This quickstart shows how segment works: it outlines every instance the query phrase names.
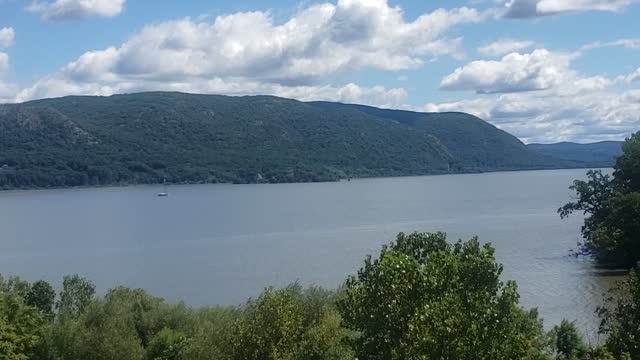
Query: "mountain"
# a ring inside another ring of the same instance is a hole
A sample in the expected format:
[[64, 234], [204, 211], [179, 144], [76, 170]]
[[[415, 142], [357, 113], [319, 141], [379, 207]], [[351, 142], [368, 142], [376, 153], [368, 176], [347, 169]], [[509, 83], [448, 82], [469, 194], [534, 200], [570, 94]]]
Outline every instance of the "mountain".
[[442, 113], [426, 113], [398, 110], [382, 109], [368, 106], [325, 102], [312, 102], [308, 104], [330, 111], [348, 109], [361, 112], [375, 117], [392, 121], [400, 125], [405, 125], [417, 132], [428, 134], [436, 139], [447, 151], [455, 171], [461, 172], [531, 169], [536, 168], [552, 168], [562, 166], [562, 162], [550, 159], [545, 156], [537, 156], [527, 149], [519, 139], [479, 118], [469, 114], [452, 112]]
[[248, 183], [253, 182], [323, 181], [351, 177], [414, 175], [566, 167], [564, 162], [531, 151], [515, 137], [473, 116], [462, 113], [424, 113], [381, 109], [364, 106], [322, 102], [307, 103], [270, 96], [247, 96], [241, 97], [155, 92], [100, 97], [76, 96], [0, 105], [0, 188], [35, 188], [144, 183], [158, 183], [164, 180], [174, 183], [222, 182]]
[[527, 148], [539, 154], [571, 162], [574, 166], [597, 167], [610, 167], [614, 165], [616, 157], [622, 153], [622, 141], [604, 141], [600, 142], [583, 144], [568, 142], [563, 142], [551, 144], [528, 144]]

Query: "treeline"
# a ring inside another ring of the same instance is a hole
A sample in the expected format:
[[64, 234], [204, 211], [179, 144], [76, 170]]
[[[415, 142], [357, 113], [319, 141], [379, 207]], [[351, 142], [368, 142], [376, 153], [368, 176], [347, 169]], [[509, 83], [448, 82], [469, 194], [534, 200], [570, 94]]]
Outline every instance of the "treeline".
[[626, 140], [622, 146], [622, 153], [616, 160], [612, 176], [604, 174], [601, 170], [592, 170], [588, 172], [586, 181], [576, 180], [570, 188], [576, 192], [576, 200], [565, 205], [558, 210], [562, 218], [568, 216], [574, 212], [581, 212], [587, 215], [582, 230], [584, 241], [580, 248], [580, 252], [589, 255], [593, 255], [600, 266], [608, 268], [627, 268], [640, 266], [640, 131]]
[[192, 308], [182, 304], [168, 304], [142, 290], [117, 287], [99, 297], [90, 281], [76, 275], [65, 277], [58, 295], [47, 282], [40, 281], [30, 284], [17, 278], [0, 279], [0, 358], [11, 360], [83, 360], [266, 359], [335, 360], [360, 359], [403, 360], [410, 359], [511, 360], [592, 359], [615, 360], [640, 358], [640, 280], [634, 274], [623, 285], [622, 294], [600, 311], [607, 340], [599, 347], [587, 347], [573, 323], [565, 321], [546, 333], [536, 311], [519, 307], [516, 283], [500, 281], [502, 266], [495, 261], [493, 248], [489, 245], [481, 245], [477, 238], [449, 245], [443, 233], [416, 233], [409, 235], [399, 234], [396, 240], [383, 248], [378, 258], [365, 258], [364, 266], [336, 292], [313, 287], [304, 289], [297, 283], [283, 289], [267, 289], [258, 297], [239, 306]]

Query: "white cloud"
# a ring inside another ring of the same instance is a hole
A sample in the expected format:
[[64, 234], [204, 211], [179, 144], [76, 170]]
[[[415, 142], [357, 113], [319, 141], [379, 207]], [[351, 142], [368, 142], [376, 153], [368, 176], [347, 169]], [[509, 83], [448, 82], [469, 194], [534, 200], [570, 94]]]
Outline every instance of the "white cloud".
[[0, 49], [5, 48], [11, 47], [14, 43], [15, 39], [15, 32], [13, 28], [9, 27], [3, 27], [5, 28], [0, 28]]
[[10, 83], [3, 79], [6, 72], [9, 68], [9, 56], [5, 53], [0, 51], [0, 103], [10, 102], [14, 99], [17, 89], [14, 85]]
[[520, 41], [516, 40], [504, 39], [505, 40], [500, 40], [490, 43], [478, 48], [478, 52], [483, 55], [488, 56], [501, 56], [513, 52], [519, 51], [530, 47], [534, 45], [534, 42], [530, 41]]
[[498, 127], [518, 137], [525, 142], [545, 142], [574, 141], [585, 142], [607, 140], [620, 140], [640, 129], [640, 90], [627, 90], [619, 93], [611, 90], [599, 90], [568, 96], [563, 96], [553, 92], [505, 94], [488, 96], [477, 99], [463, 100], [439, 104], [427, 104], [423, 109], [431, 111], [465, 111], [478, 116], [492, 123]]
[[583, 51], [602, 48], [620, 46], [629, 49], [640, 49], [640, 38], [629, 38], [627, 39], [621, 39], [613, 41], [607, 42], [595, 42], [582, 46], [580, 50]]
[[504, 3], [505, 9], [504, 16], [512, 18], [528, 18], [551, 15], [569, 12], [590, 11], [607, 11], [612, 12], [619, 11], [631, 4], [633, 0], [508, 0]]
[[506, 55], [500, 60], [482, 60], [474, 61], [458, 68], [441, 81], [441, 89], [448, 90], [472, 90], [478, 93], [504, 93], [542, 90], [550, 88], [556, 85], [572, 73], [569, 68], [571, 58], [570, 54], [551, 52], [545, 49], [537, 49], [527, 54], [513, 53]]
[[640, 129], [640, 90], [630, 89], [619, 89], [612, 80], [602, 76], [580, 77], [574, 71], [570, 77], [550, 88], [538, 91], [484, 95], [474, 99], [466, 99], [436, 104], [432, 103], [423, 106], [426, 111], [464, 111], [476, 115], [513, 134], [526, 142], [544, 142], [575, 141], [584, 142], [606, 140], [619, 140]]
[[617, 40], [613, 43], [616, 45], [631, 49], [640, 49], [640, 39], [636, 38], [637, 39], [623, 39]]
[[31, 87], [20, 90], [12, 101], [21, 102], [33, 99], [47, 97], [57, 97], [69, 95], [92, 95], [107, 96], [119, 93], [128, 93], [146, 91], [174, 91], [194, 93], [209, 93], [233, 95], [273, 95], [305, 101], [321, 100], [365, 104], [391, 108], [406, 108], [407, 92], [402, 88], [394, 88], [388, 89], [383, 86], [363, 87], [350, 83], [343, 86], [319, 85], [307, 85], [291, 86], [240, 79], [233, 80], [217, 78], [206, 80], [176, 81], [170, 82], [141, 80], [139, 81], [121, 82], [109, 85], [98, 83], [81, 83], [58, 77], [47, 77], [39, 81]]
[[238, 94], [267, 93], [304, 99], [308, 98], [347, 101], [360, 101], [371, 103], [373, 99], [379, 104], [398, 104], [399, 99], [407, 95], [403, 90], [376, 87], [362, 88], [352, 86], [332, 87], [317, 85], [320, 80], [338, 72], [368, 68], [395, 71], [420, 68], [432, 58], [446, 55], [461, 56], [461, 38], [448, 39], [446, 31], [457, 24], [482, 21], [485, 16], [471, 8], [441, 9], [419, 16], [414, 21], [405, 21], [402, 9], [389, 6], [386, 0], [338, 0], [337, 4], [327, 3], [315, 5], [303, 9], [282, 24], [275, 24], [269, 13], [261, 12], [236, 13], [217, 17], [213, 21], [185, 19], [164, 22], [147, 26], [119, 46], [88, 52], [20, 93], [17, 100], [24, 100], [69, 94], [104, 94], [157, 89]]
[[617, 79], [617, 80], [627, 82], [625, 83], [630, 83], [638, 81], [640, 81], [640, 67], [633, 72], [625, 76], [622, 76]]
[[113, 17], [119, 14], [123, 11], [125, 0], [49, 0], [47, 1], [33, 1], [27, 8], [28, 11], [39, 14], [43, 20], [63, 21], [68, 20], [81, 19], [93, 16], [104, 17]]
[[10, 102], [14, 99], [17, 89], [13, 84], [4, 82], [0, 78], [0, 104]]
[[0, 52], [0, 74], [4, 72], [8, 69], [9, 65], [9, 58], [8, 54], [4, 53], [5, 52]]
[[540, 0], [536, 7], [538, 12], [543, 13], [557, 13], [571, 11], [600, 10], [598, 11], [617, 11], [631, 4], [631, 0]]
[[474, 114], [527, 142], [538, 142], [619, 140], [640, 129], [640, 90], [633, 88], [632, 81], [640, 81], [640, 68], [630, 74], [611, 79], [600, 75], [591, 76], [583, 75], [571, 68], [571, 60], [580, 54], [555, 53], [543, 49], [527, 54], [509, 54], [499, 61], [474, 61], [460, 68], [443, 79], [442, 84], [457, 90], [473, 90], [482, 94], [475, 98], [427, 104], [422, 107], [426, 111], [462, 111]]
[[393, 70], [418, 68], [424, 64], [423, 57], [458, 53], [459, 41], [445, 41], [439, 37], [446, 30], [457, 23], [479, 21], [480, 15], [473, 9], [437, 10], [408, 23], [402, 19], [402, 10], [389, 7], [385, 0], [340, 0], [337, 5], [327, 4], [313, 6], [304, 10], [282, 25], [275, 25], [267, 12], [239, 13], [217, 17], [213, 23], [195, 22], [190, 19], [176, 20], [149, 26], [119, 47], [87, 53], [65, 69], [72, 75], [87, 76], [99, 66], [101, 73], [109, 72], [116, 76], [153, 78], [160, 77], [172, 78], [218, 76], [241, 76], [274, 81], [303, 82], [342, 70], [365, 67]]

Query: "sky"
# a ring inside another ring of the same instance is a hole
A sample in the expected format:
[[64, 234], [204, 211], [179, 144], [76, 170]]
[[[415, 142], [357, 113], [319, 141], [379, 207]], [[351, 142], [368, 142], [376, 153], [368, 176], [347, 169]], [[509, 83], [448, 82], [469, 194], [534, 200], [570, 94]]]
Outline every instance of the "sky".
[[328, 100], [418, 111], [461, 111], [474, 114], [528, 143], [537, 142], [621, 140], [640, 129], [640, 0], [458, 0], [442, 1], [416, 0], [251, 0], [247, 1], [163, 0], [0, 0], [0, 104], [71, 95], [107, 95], [145, 91], [169, 91], [237, 95], [267, 94], [303, 100]]

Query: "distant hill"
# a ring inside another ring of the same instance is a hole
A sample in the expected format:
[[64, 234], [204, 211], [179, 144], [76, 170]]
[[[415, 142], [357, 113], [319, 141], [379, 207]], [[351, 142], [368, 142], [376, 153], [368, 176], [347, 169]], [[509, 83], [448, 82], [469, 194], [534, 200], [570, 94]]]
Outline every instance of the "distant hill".
[[622, 141], [603, 141], [594, 143], [584, 144], [565, 142], [550, 144], [528, 144], [527, 148], [542, 155], [548, 156], [571, 162], [574, 166], [601, 167], [610, 167], [614, 165], [616, 157], [622, 153]]
[[565, 167], [568, 163], [532, 151], [511, 135], [474, 116], [462, 113], [423, 113], [380, 109], [371, 107], [321, 102], [306, 103], [272, 96], [254, 96], [238, 97], [157, 92], [99, 97], [77, 96], [0, 105], [0, 188], [35, 188], [144, 183], [159, 183], [165, 179], [171, 183], [233, 182], [237, 183], [264, 182], [324, 181], [353, 177], [414, 175]]
[[436, 113], [426, 113], [398, 110], [382, 109], [368, 106], [327, 102], [312, 102], [308, 104], [330, 111], [337, 111], [350, 110], [355, 111], [410, 127], [414, 132], [428, 134], [436, 139], [446, 150], [456, 171], [464, 172], [548, 168], [553, 168], [565, 166], [563, 162], [533, 153], [516, 137], [470, 114], [456, 112]]

